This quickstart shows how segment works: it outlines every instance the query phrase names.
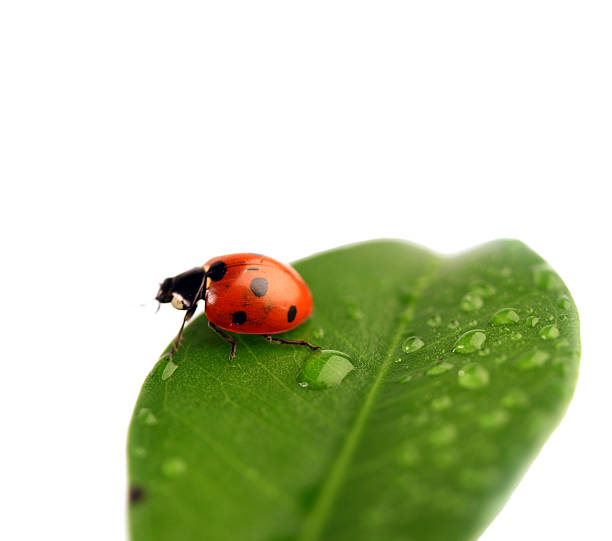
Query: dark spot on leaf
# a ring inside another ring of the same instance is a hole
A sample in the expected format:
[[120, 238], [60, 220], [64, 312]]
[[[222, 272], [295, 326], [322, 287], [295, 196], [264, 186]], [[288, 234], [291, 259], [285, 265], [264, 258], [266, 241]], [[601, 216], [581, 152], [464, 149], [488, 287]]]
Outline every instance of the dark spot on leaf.
[[129, 503], [134, 504], [139, 502], [143, 500], [145, 496], [145, 492], [142, 486], [136, 485], [132, 485], [129, 490]]

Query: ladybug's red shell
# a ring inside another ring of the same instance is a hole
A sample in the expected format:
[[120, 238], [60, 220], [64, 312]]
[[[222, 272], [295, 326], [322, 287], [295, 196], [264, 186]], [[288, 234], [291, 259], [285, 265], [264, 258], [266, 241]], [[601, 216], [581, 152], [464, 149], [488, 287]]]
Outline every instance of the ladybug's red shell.
[[313, 304], [311, 292], [302, 277], [291, 267], [266, 256], [248, 253], [238, 253], [213, 258], [204, 265], [204, 270], [208, 271], [211, 267], [215, 270], [208, 279], [205, 301], [205, 312], [208, 319], [222, 329], [243, 334], [274, 334], [287, 331], [300, 325], [312, 312]]

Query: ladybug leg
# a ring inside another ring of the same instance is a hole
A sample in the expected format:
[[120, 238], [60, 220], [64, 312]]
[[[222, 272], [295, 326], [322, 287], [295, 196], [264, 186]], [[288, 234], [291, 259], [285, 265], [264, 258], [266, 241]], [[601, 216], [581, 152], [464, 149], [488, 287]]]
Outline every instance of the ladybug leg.
[[236, 351], [236, 343], [234, 339], [229, 335], [210, 321], [208, 323], [209, 327], [213, 330], [228, 342], [231, 344], [231, 349], [229, 357], [230, 363], [234, 359]]
[[304, 340], [293, 340], [278, 338], [276, 338], [271, 335], [262, 335], [268, 342], [272, 342], [276, 343], [294, 345], [300, 345], [305, 346], [313, 350], [318, 350], [323, 348], [320, 346], [315, 346]]
[[195, 312], [197, 307], [194, 303], [193, 306], [186, 311], [185, 315], [178, 334], [175, 339], [171, 350], [168, 355], [168, 360], [170, 360], [173, 356], [177, 350], [180, 342], [182, 338], [183, 331], [186, 324], [191, 318]]

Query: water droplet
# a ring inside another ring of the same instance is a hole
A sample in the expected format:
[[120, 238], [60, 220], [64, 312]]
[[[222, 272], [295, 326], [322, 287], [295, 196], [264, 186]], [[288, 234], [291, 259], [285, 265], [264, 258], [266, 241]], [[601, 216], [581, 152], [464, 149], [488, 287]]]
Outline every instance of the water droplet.
[[450, 321], [447, 326], [450, 329], [456, 329], [458, 328], [460, 324], [458, 320], [454, 319]]
[[565, 310], [569, 309], [571, 305], [571, 301], [569, 297], [567, 295], [564, 295], [560, 296], [557, 303], [558, 307]]
[[441, 325], [442, 320], [441, 316], [437, 314], [431, 317], [427, 320], [427, 324], [432, 327], [437, 327]]
[[501, 400], [501, 404], [505, 407], [513, 409], [514, 408], [519, 408], [523, 407], [527, 405], [529, 401], [527, 395], [520, 389], [516, 388], [509, 391], [505, 394]]
[[482, 307], [484, 303], [481, 296], [475, 295], [471, 293], [467, 293], [462, 299], [460, 304], [460, 308], [464, 311], [468, 312], [477, 310]]
[[325, 389], [339, 385], [344, 379], [354, 368], [350, 358], [347, 354], [339, 351], [322, 349], [315, 352], [307, 359], [298, 377], [298, 383], [301, 387], [316, 390]]
[[545, 290], [551, 290], [561, 288], [562, 283], [558, 275], [553, 271], [547, 263], [543, 263], [532, 268], [535, 282], [538, 288]]
[[533, 316], [529, 316], [526, 320], [528, 328], [529, 327], [535, 327], [538, 323], [540, 319], [539, 317]]
[[317, 339], [321, 339], [324, 337], [325, 333], [324, 329], [322, 327], [318, 327], [313, 330], [313, 338], [319, 340]]
[[147, 451], [146, 448], [142, 447], [135, 447], [131, 449], [131, 454], [136, 457], [141, 458], [145, 457], [147, 455]]
[[470, 289], [470, 294], [481, 297], [488, 297], [495, 294], [496, 290], [494, 286], [483, 281], [475, 281]]
[[454, 346], [452, 351], [457, 353], [468, 354], [481, 349], [486, 339], [486, 335], [481, 329], [475, 329], [466, 332], [460, 336]]
[[168, 459], [163, 462], [162, 467], [162, 472], [165, 476], [170, 477], [177, 477], [184, 474], [187, 470], [187, 465], [183, 459], [177, 457], [173, 457]]
[[459, 482], [464, 488], [474, 490], [481, 490], [496, 485], [499, 479], [499, 475], [496, 469], [492, 467], [482, 468], [476, 469], [468, 468], [464, 469], [459, 472]]
[[520, 341], [522, 338], [522, 334], [519, 332], [515, 332], [511, 334], [511, 340], [518, 341]]
[[493, 429], [498, 428], [506, 424], [509, 420], [509, 416], [506, 410], [502, 409], [496, 409], [487, 412], [483, 414], [479, 418], [479, 423], [482, 428], [487, 429]]
[[479, 351], [478, 350], [478, 355], [481, 356], [488, 356], [491, 352], [489, 348], [487, 347], [485, 347], [485, 348]]
[[415, 465], [420, 459], [420, 454], [417, 447], [411, 443], [406, 443], [401, 448], [397, 458], [400, 465], [406, 467], [411, 467]]
[[398, 383], [406, 383], [408, 382], [412, 379], [412, 375], [408, 374], [403, 376], [398, 380]]
[[364, 316], [363, 312], [362, 312], [355, 302], [347, 302], [346, 304], [348, 315], [349, 318], [353, 320], [361, 320]]
[[495, 359], [495, 363], [499, 365], [500, 364], [504, 364], [502, 363], [506, 362], [507, 358], [506, 354], [502, 354]]
[[448, 408], [452, 405], [452, 401], [450, 397], [446, 395], [442, 395], [444, 396], [437, 397], [432, 400], [431, 405], [432, 409], [436, 411], [440, 411]]
[[469, 363], [459, 370], [458, 375], [458, 382], [460, 386], [469, 389], [478, 389], [486, 386], [489, 382], [489, 371], [481, 365], [477, 363]]
[[496, 312], [490, 321], [491, 325], [498, 326], [511, 325], [516, 323], [521, 319], [515, 310], [511, 308], [502, 308]]
[[424, 346], [424, 343], [420, 337], [416, 336], [412, 336], [405, 339], [402, 344], [402, 348], [404, 352], [408, 353], [412, 353], [418, 350]]
[[533, 352], [525, 355], [517, 360], [516, 367], [522, 370], [529, 370], [541, 366], [549, 359], [550, 355], [549, 353], [541, 350], [537, 350]]
[[447, 372], [453, 368], [453, 364], [445, 361], [435, 365], [427, 370], [426, 374], [430, 376], [435, 376]]
[[434, 445], [439, 446], [446, 445], [452, 442], [456, 439], [457, 435], [457, 430], [455, 426], [451, 424], [447, 424], [442, 426], [438, 428], [433, 429], [430, 434], [430, 442]]
[[152, 411], [148, 408], [141, 408], [137, 415], [138, 421], [142, 424], [148, 425], [152, 425], [157, 423], [157, 418]]
[[558, 338], [560, 334], [558, 328], [554, 325], [549, 325], [542, 328], [539, 333], [540, 338], [546, 340], [550, 340]]
[[178, 367], [178, 365], [171, 360], [169, 360], [166, 365], [163, 371], [161, 378], [164, 381], [171, 377], [175, 371]]

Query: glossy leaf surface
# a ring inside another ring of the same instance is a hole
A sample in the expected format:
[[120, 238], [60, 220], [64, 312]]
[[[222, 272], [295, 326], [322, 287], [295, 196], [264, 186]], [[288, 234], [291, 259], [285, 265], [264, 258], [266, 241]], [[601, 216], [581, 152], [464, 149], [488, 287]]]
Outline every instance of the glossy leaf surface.
[[228, 345], [208, 329], [203, 315], [189, 325], [183, 342], [172, 361], [160, 360], [145, 382], [134, 413], [129, 435], [130, 525], [133, 541], [197, 540], [201, 539], [254, 541], [313, 540], [468, 540], [477, 538], [504, 503], [521, 476], [566, 409], [576, 381], [580, 346], [577, 310], [559, 276], [522, 242], [501, 240], [455, 256], [441, 256], [411, 244], [395, 241], [375, 241], [341, 248], [300, 261], [295, 265], [312, 289], [316, 307], [311, 319], [284, 337], [305, 339], [334, 351], [320, 358], [305, 348], [268, 343], [258, 336], [239, 336], [236, 360], [228, 364]]

